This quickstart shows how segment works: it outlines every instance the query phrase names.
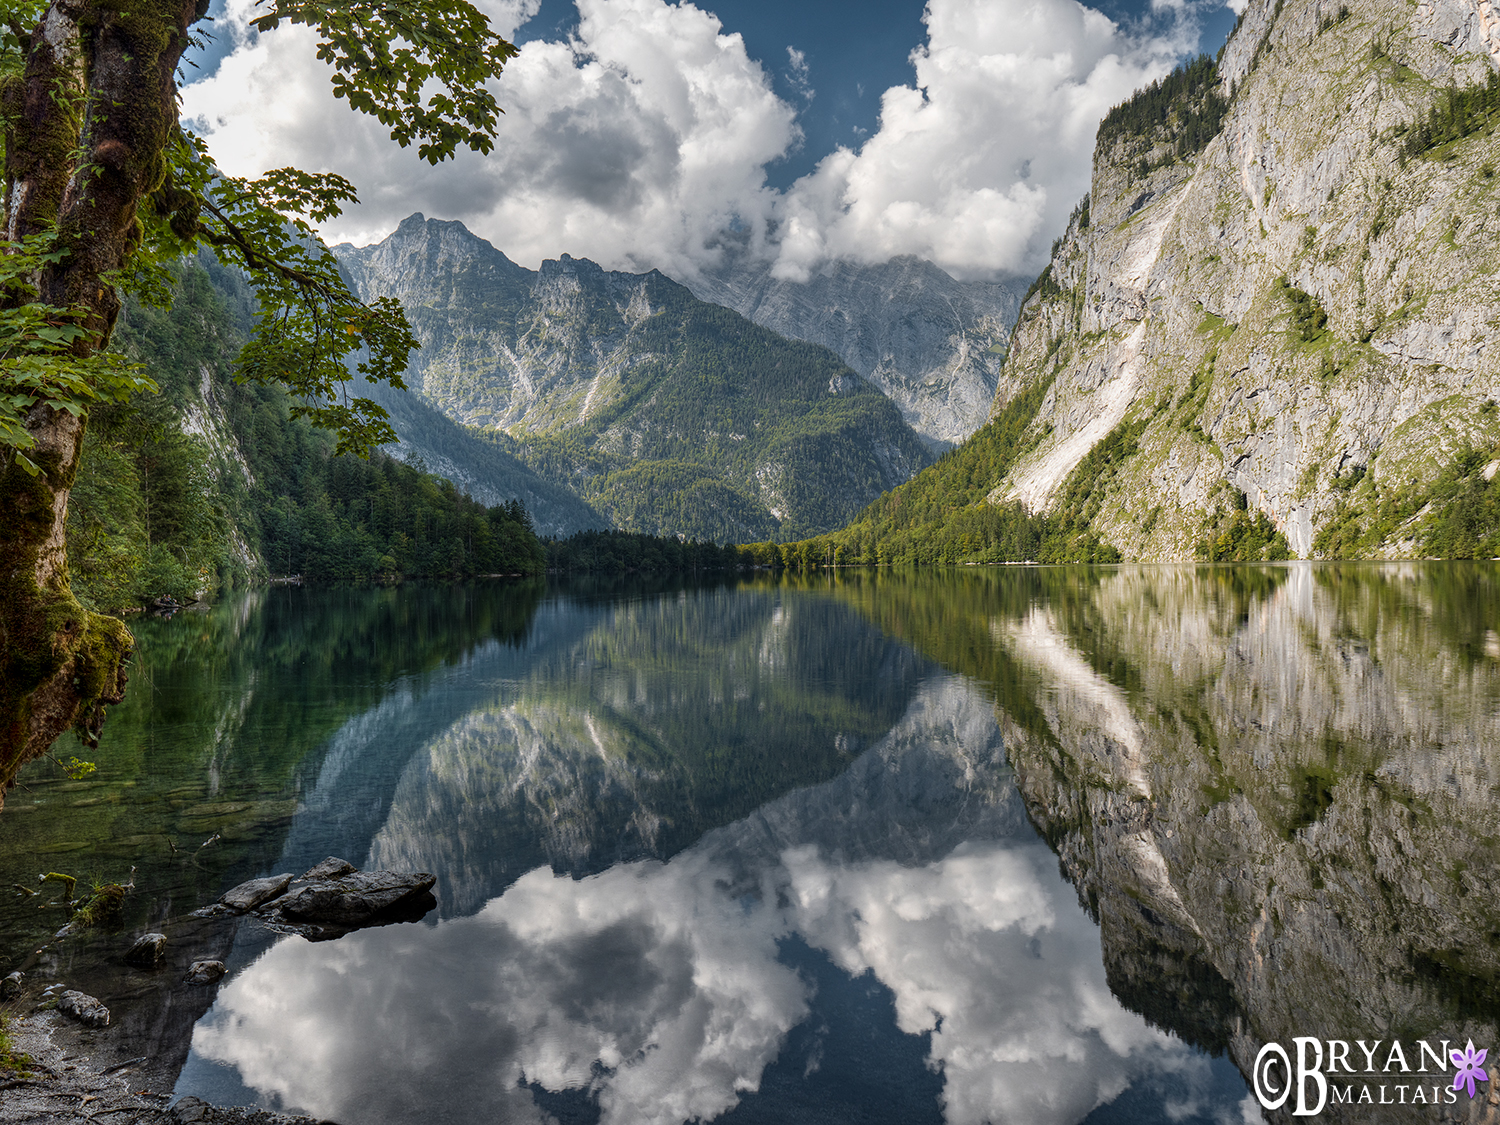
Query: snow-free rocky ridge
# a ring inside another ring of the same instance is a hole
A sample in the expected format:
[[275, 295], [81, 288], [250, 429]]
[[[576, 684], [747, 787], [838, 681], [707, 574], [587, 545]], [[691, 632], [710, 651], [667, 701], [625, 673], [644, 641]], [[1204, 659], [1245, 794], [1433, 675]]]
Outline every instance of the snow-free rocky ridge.
[[704, 302], [658, 271], [639, 274], [606, 271], [593, 262], [564, 255], [532, 272], [458, 224], [412, 215], [380, 244], [334, 248], [361, 299], [400, 299], [421, 345], [405, 378], [417, 397], [553, 484], [573, 492], [609, 525], [633, 531], [738, 541], [797, 537], [840, 526], [881, 492], [904, 481], [933, 460], [933, 452], [885, 395], [826, 348], [782, 337], [720, 306]]
[[1130, 559], [1192, 559], [1241, 507], [1275, 525], [1295, 557], [1342, 550], [1356, 554], [1420, 556], [1431, 507], [1401, 513], [1389, 529], [1376, 523], [1441, 477], [1489, 459], [1500, 436], [1500, 258], [1500, 153], [1494, 122], [1450, 143], [1421, 149], [1412, 136], [1451, 91], [1488, 84], [1500, 65], [1500, 20], [1486, 0], [1308, 2], [1252, 0], [1218, 62], [1217, 92], [1228, 101], [1218, 133], [1196, 154], [1181, 155], [1173, 124], [1141, 132], [1101, 130], [1088, 203], [1075, 215], [1020, 317], [995, 400], [998, 412], [1026, 387], [1051, 383], [1029, 431], [1033, 445], [994, 486], [988, 499], [1048, 512], [1091, 448], [1124, 426], [1134, 440], [1091, 529]]

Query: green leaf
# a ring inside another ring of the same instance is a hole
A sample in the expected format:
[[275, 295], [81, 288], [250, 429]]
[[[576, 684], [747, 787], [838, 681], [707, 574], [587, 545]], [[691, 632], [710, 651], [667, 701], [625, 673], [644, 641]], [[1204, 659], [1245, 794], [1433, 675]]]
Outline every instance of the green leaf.
[[[490, 30], [488, 19], [471, 4], [446, 0], [391, 0], [379, 3], [336, 3], [325, 0], [257, 0], [265, 13], [250, 22], [259, 32], [273, 31], [282, 21], [314, 27], [320, 37], [318, 57], [334, 66], [333, 91], [352, 107], [379, 120], [403, 148], [417, 142], [419, 154], [433, 165], [453, 156], [459, 145], [484, 153], [491, 151], [500, 108], [486, 86], [517, 53], [517, 48]], [[439, 88], [424, 99], [424, 88], [431, 82]]]

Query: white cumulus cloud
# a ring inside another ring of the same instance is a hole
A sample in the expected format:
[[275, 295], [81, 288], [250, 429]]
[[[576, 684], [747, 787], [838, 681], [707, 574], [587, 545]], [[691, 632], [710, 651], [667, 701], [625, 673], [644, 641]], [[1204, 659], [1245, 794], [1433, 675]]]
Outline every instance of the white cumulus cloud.
[[[737, 216], [766, 215], [772, 203], [763, 168], [800, 139], [793, 109], [775, 95], [764, 69], [747, 55], [740, 35], [724, 33], [718, 18], [689, 4], [670, 5], [658, 0], [579, 0], [580, 23], [573, 41], [526, 43], [494, 87], [504, 110], [492, 155], [466, 154], [435, 168], [394, 147], [377, 124], [354, 113], [332, 97], [309, 30], [291, 27], [244, 40], [213, 75], [184, 90], [184, 116], [207, 137], [222, 167], [245, 176], [287, 164], [345, 174], [359, 186], [362, 204], [323, 230], [327, 239], [363, 242], [381, 238], [412, 210], [461, 221], [525, 265], [569, 251], [609, 266], [686, 273], [707, 254], [703, 246]], [[244, 24], [250, 0], [235, 0], [227, 22]]]
[[[1169, 1117], [1230, 1111], [1205, 1057], [1122, 1006], [1109, 991], [1100, 934], [1046, 845], [1034, 837], [1009, 778], [993, 707], [962, 679], [937, 677], [924, 687], [904, 718], [842, 778], [771, 801], [748, 819], [713, 830], [669, 860], [621, 864], [582, 879], [532, 869], [468, 917], [361, 931], [331, 942], [280, 941], [227, 982], [192, 1037], [197, 1058], [226, 1065], [265, 1102], [368, 1125], [396, 1125], [413, 1120], [543, 1121], [547, 1092], [585, 1092], [599, 1104], [601, 1125], [664, 1125], [713, 1120], [762, 1087], [768, 1066], [803, 1064], [787, 1055], [793, 1029], [813, 1027], [836, 1007], [786, 952], [791, 937], [855, 979], [871, 978], [889, 992], [900, 1032], [926, 1036], [927, 1064], [941, 1079], [945, 1125], [1073, 1125], [1129, 1087], [1161, 1090]], [[445, 794], [483, 794], [446, 735], [414, 759], [393, 798], [392, 823], [424, 808], [452, 808]], [[565, 738], [540, 754], [492, 737], [487, 752], [525, 772], [603, 751]], [[963, 822], [980, 836], [951, 848], [938, 844], [955, 809], [988, 804], [995, 814]], [[478, 857], [495, 844], [460, 831], [465, 856]], [[484, 754], [484, 726], [460, 728]], [[427, 870], [447, 871], [439, 844]], [[772, 1083], [770, 1098], [787, 1098], [786, 1087]], [[377, 837], [371, 863], [390, 848]], [[891, 1028], [860, 1027], [890, 1041]]]
[[886, 90], [878, 130], [858, 151], [838, 150], [789, 192], [777, 211], [783, 220], [777, 274], [798, 279], [827, 257], [879, 262], [901, 253], [929, 258], [959, 277], [1041, 268], [1040, 253], [1087, 189], [1095, 126], [1106, 111], [1139, 86], [1164, 74], [1187, 44], [1177, 36], [1132, 36], [1099, 12], [1071, 0], [930, 0], [925, 17], [930, 40], [913, 55], [916, 84]]
[[[491, 155], [466, 154], [434, 169], [391, 143], [380, 126], [333, 98], [309, 29], [288, 27], [260, 37], [247, 28], [254, 0], [232, 0], [218, 30], [237, 45], [213, 74], [184, 88], [184, 114], [229, 172], [252, 175], [287, 164], [342, 173], [358, 185], [362, 203], [323, 230], [330, 242], [379, 240], [412, 210], [461, 221], [525, 266], [568, 252], [614, 268], [652, 268], [685, 277], [716, 263], [718, 235], [727, 228], [751, 231], [751, 245], [776, 259], [778, 274], [798, 278], [830, 257], [879, 262], [901, 252], [924, 256], [962, 277], [1034, 271], [1070, 208], [1086, 190], [1094, 127], [1107, 108], [1168, 69], [1196, 35], [1191, 8], [1164, 10], [1153, 17], [1161, 31], [1123, 28], [1074, 0], [928, 0], [928, 42], [913, 51], [914, 83], [884, 92], [879, 129], [856, 150], [840, 148], [784, 193], [766, 186], [766, 167], [802, 143], [796, 115], [812, 99], [802, 52], [788, 48], [789, 72], [804, 104], [795, 107], [775, 95], [769, 74], [712, 12], [683, 0], [576, 0], [581, 22], [568, 42], [528, 42], [493, 87], [505, 114]], [[480, 5], [507, 36], [537, 11], [539, 0], [489, 0]]]

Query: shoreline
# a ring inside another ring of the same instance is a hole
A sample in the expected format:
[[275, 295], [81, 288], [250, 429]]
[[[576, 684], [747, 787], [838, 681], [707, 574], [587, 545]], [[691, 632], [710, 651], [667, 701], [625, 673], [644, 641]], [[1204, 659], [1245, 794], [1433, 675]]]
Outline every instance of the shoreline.
[[106, 1057], [112, 1044], [109, 1028], [89, 1029], [50, 1010], [33, 1010], [23, 1016], [21, 1009], [35, 1008], [36, 996], [4, 1005], [8, 1021], [6, 1031], [16, 1055], [27, 1055], [30, 1064], [18, 1071], [0, 1063], [0, 1125], [24, 1125], [100, 1121], [119, 1125], [334, 1125], [311, 1117], [282, 1114], [253, 1108], [214, 1106], [192, 1096], [171, 1102], [175, 1075], [166, 1073], [159, 1060], [143, 1057], [112, 1063]]
[[[57, 951], [53, 942], [31, 957], [18, 994], [0, 1005], [9, 1052], [0, 1052], [0, 1125], [69, 1125], [88, 1121], [119, 1125], [335, 1125], [308, 1116], [279, 1113], [252, 1107], [216, 1106], [192, 1096], [173, 1099], [186, 1050], [180, 1036], [161, 1037], [142, 1024], [141, 1011], [159, 1012], [163, 992], [181, 993], [176, 1007], [191, 1012], [197, 1005], [181, 1003], [191, 994], [181, 980], [186, 960], [193, 957], [216, 935], [222, 944], [235, 930], [220, 923], [184, 918], [165, 927], [176, 938], [165, 966], [160, 971], [142, 972], [113, 957], [97, 960], [88, 970], [58, 964], [54, 956], [38, 966], [43, 950]], [[47, 990], [60, 984], [102, 998], [113, 1010], [107, 1026], [94, 1028], [57, 1012]], [[82, 939], [118, 945], [119, 934], [85, 935]]]

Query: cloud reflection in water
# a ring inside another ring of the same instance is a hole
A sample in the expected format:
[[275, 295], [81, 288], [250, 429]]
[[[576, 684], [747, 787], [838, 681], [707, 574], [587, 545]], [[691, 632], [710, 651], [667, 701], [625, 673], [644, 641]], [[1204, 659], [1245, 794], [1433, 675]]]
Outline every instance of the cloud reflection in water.
[[795, 932], [856, 976], [868, 969], [895, 994], [899, 1027], [908, 1034], [931, 1032], [931, 1060], [943, 1068], [947, 1122], [1074, 1122], [1148, 1071], [1206, 1069], [1206, 1060], [1118, 1005], [1104, 981], [1097, 934], [1041, 843], [1003, 841], [964, 846], [943, 861], [915, 870], [886, 860], [840, 867], [807, 848], [791, 850], [766, 878], [771, 893], [754, 902], [728, 895], [729, 870], [697, 849], [668, 862], [631, 864], [579, 881], [534, 870], [472, 918], [362, 932], [333, 943], [281, 942], [221, 992], [214, 1015], [195, 1034], [195, 1051], [237, 1067], [247, 1086], [316, 1114], [355, 1122], [436, 1119], [435, 1106], [520, 1122], [544, 1120], [523, 1081], [555, 1090], [595, 1085], [605, 1122], [674, 1123], [715, 1117], [755, 1089], [787, 1032], [808, 1015], [809, 985], [777, 959], [777, 939]]
[[791, 1029], [807, 1019], [814, 1000], [812, 983], [781, 960], [779, 943], [794, 935], [854, 976], [868, 971], [893, 994], [900, 1031], [931, 1036], [929, 1063], [943, 1075], [941, 1116], [951, 1125], [1075, 1123], [1141, 1077], [1171, 1074], [1189, 1091], [1208, 1086], [1208, 1059], [1119, 1006], [1106, 985], [1098, 932], [1057, 870], [1056, 859], [1016, 814], [1011, 790], [989, 795], [988, 837], [941, 845], [933, 858], [841, 855], [822, 838], [834, 803], [854, 819], [901, 815], [872, 798], [873, 786], [910, 773], [929, 784], [906, 794], [904, 810], [926, 801], [951, 820], [952, 807], [933, 794], [931, 780], [942, 774], [954, 790], [1008, 778], [992, 730], [973, 730], [993, 717], [962, 681], [947, 678], [923, 691], [907, 721], [840, 780], [791, 794], [744, 821], [716, 831], [665, 863], [642, 860], [578, 880], [540, 868], [525, 875], [471, 917], [361, 932], [332, 943], [283, 940], [226, 986], [193, 1038], [198, 1055], [230, 1065], [262, 1099], [346, 1122], [547, 1121], [530, 1088], [590, 1090], [606, 1124], [675, 1123], [716, 1118], [756, 1091]]

